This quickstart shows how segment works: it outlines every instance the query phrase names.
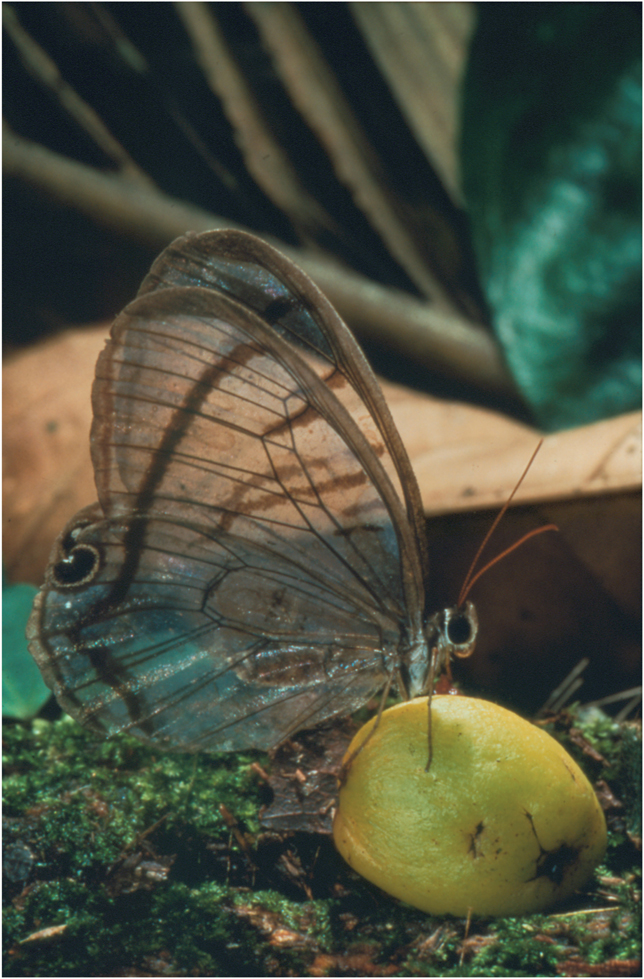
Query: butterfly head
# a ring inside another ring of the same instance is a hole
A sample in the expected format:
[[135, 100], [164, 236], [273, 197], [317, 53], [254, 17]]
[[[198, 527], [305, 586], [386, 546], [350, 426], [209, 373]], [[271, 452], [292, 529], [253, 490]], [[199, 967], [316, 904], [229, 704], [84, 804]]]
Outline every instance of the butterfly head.
[[473, 653], [478, 633], [478, 621], [475, 606], [468, 600], [460, 607], [455, 606], [438, 612], [427, 621], [423, 641], [411, 649], [406, 657], [402, 658], [399, 670], [400, 679], [405, 695], [408, 699], [425, 695], [431, 692], [435, 677], [445, 671], [449, 672], [451, 657], [466, 658]]

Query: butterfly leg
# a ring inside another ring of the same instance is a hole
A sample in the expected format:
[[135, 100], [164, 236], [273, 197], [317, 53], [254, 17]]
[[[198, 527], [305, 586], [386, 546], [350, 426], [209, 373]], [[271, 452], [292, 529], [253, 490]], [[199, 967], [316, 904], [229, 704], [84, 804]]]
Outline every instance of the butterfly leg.
[[352, 763], [371, 738], [377, 729], [379, 724], [394, 676], [393, 670], [389, 675], [383, 691], [374, 724], [368, 734], [359, 746], [353, 750], [349, 756], [342, 764], [338, 777], [339, 787], [343, 786], [349, 773]]
[[[428, 760], [425, 768], [425, 772], [429, 772], [433, 755], [432, 730], [432, 713], [431, 708], [432, 698], [434, 691], [434, 681], [437, 670], [439, 655], [439, 650], [437, 645], [432, 645], [431, 650], [431, 660], [428, 678], [428, 692], [427, 690], [428, 702], [427, 706], [428, 712]], [[449, 661], [448, 657], [446, 667], [451, 681], [451, 671]]]

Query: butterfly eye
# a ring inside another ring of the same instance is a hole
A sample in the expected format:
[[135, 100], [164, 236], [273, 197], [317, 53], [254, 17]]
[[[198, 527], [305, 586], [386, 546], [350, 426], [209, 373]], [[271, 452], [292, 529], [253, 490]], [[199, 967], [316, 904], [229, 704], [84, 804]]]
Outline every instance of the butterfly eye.
[[438, 645], [443, 645], [448, 654], [461, 658], [467, 658], [473, 652], [478, 632], [478, 622], [475, 609], [471, 602], [466, 602], [461, 608], [445, 609], [442, 630], [442, 637]]
[[465, 614], [457, 614], [448, 621], [446, 629], [448, 640], [455, 645], [463, 645], [470, 641], [472, 634], [472, 627], [470, 619]]
[[61, 542], [61, 551], [66, 555], [52, 567], [52, 576], [58, 587], [65, 588], [86, 584], [94, 578], [100, 566], [100, 558], [98, 550], [94, 547], [86, 544], [75, 544], [71, 533]]

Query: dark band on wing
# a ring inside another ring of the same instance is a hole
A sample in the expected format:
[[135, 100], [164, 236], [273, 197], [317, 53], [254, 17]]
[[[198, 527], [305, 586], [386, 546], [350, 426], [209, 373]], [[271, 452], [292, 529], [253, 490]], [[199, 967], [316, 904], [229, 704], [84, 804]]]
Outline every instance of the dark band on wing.
[[128, 528], [124, 539], [125, 557], [119, 573], [107, 596], [89, 611], [92, 617], [118, 604], [125, 598], [131, 581], [138, 568], [149, 520], [147, 516], [138, 516], [147, 513], [153, 501], [155, 492], [162, 481], [172, 461], [173, 452], [185, 436], [193, 420], [197, 415], [212, 389], [217, 387], [221, 379], [229, 373], [227, 365], [238, 367], [250, 361], [257, 352], [251, 344], [244, 343], [214, 364], [207, 366], [192, 387], [182, 403], [175, 411], [153, 456], [132, 509], [137, 517]]
[[69, 633], [70, 642], [88, 657], [99, 679], [113, 689], [122, 700], [133, 723], [149, 736], [154, 729], [143, 717], [143, 700], [129, 689], [129, 673], [105, 647], [95, 650], [84, 648], [81, 635], [88, 622], [101, 617], [124, 600], [139, 566], [149, 521], [147, 514], [156, 491], [172, 461], [172, 452], [180, 442], [210, 392], [226, 374], [226, 365], [234, 362], [236, 367], [256, 354], [251, 344], [241, 344], [230, 355], [207, 367], [192, 387], [182, 403], [175, 411], [147, 470], [133, 508], [136, 517], [129, 526], [124, 537], [124, 560], [107, 596], [94, 604]]

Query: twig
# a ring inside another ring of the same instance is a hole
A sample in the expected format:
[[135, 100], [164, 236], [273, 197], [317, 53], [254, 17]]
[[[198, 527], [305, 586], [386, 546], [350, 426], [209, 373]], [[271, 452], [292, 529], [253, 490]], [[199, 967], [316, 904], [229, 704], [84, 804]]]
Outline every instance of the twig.
[[[263, 236], [300, 265], [316, 282], [347, 321], [361, 336], [383, 341], [399, 352], [434, 371], [439, 371], [485, 390], [516, 395], [516, 390], [492, 338], [482, 326], [451, 314], [437, 312], [428, 305], [402, 292], [386, 288], [342, 267], [337, 263], [287, 246], [269, 236]], [[99, 224], [158, 250], [188, 230], [199, 231], [234, 227], [246, 231], [240, 225], [157, 191], [136, 186], [119, 176], [104, 173], [59, 155], [44, 147], [5, 130], [3, 161], [4, 175], [27, 183], [64, 205], [81, 212]]]
[[4, 26], [12, 40], [26, 69], [37, 82], [52, 95], [62, 108], [84, 131], [104, 154], [118, 166], [122, 176], [150, 188], [154, 188], [154, 183], [134, 161], [125, 149], [107, 128], [99, 116], [61, 75], [56, 65], [49, 56], [21, 25], [13, 8], [4, 3], [2, 13]]

